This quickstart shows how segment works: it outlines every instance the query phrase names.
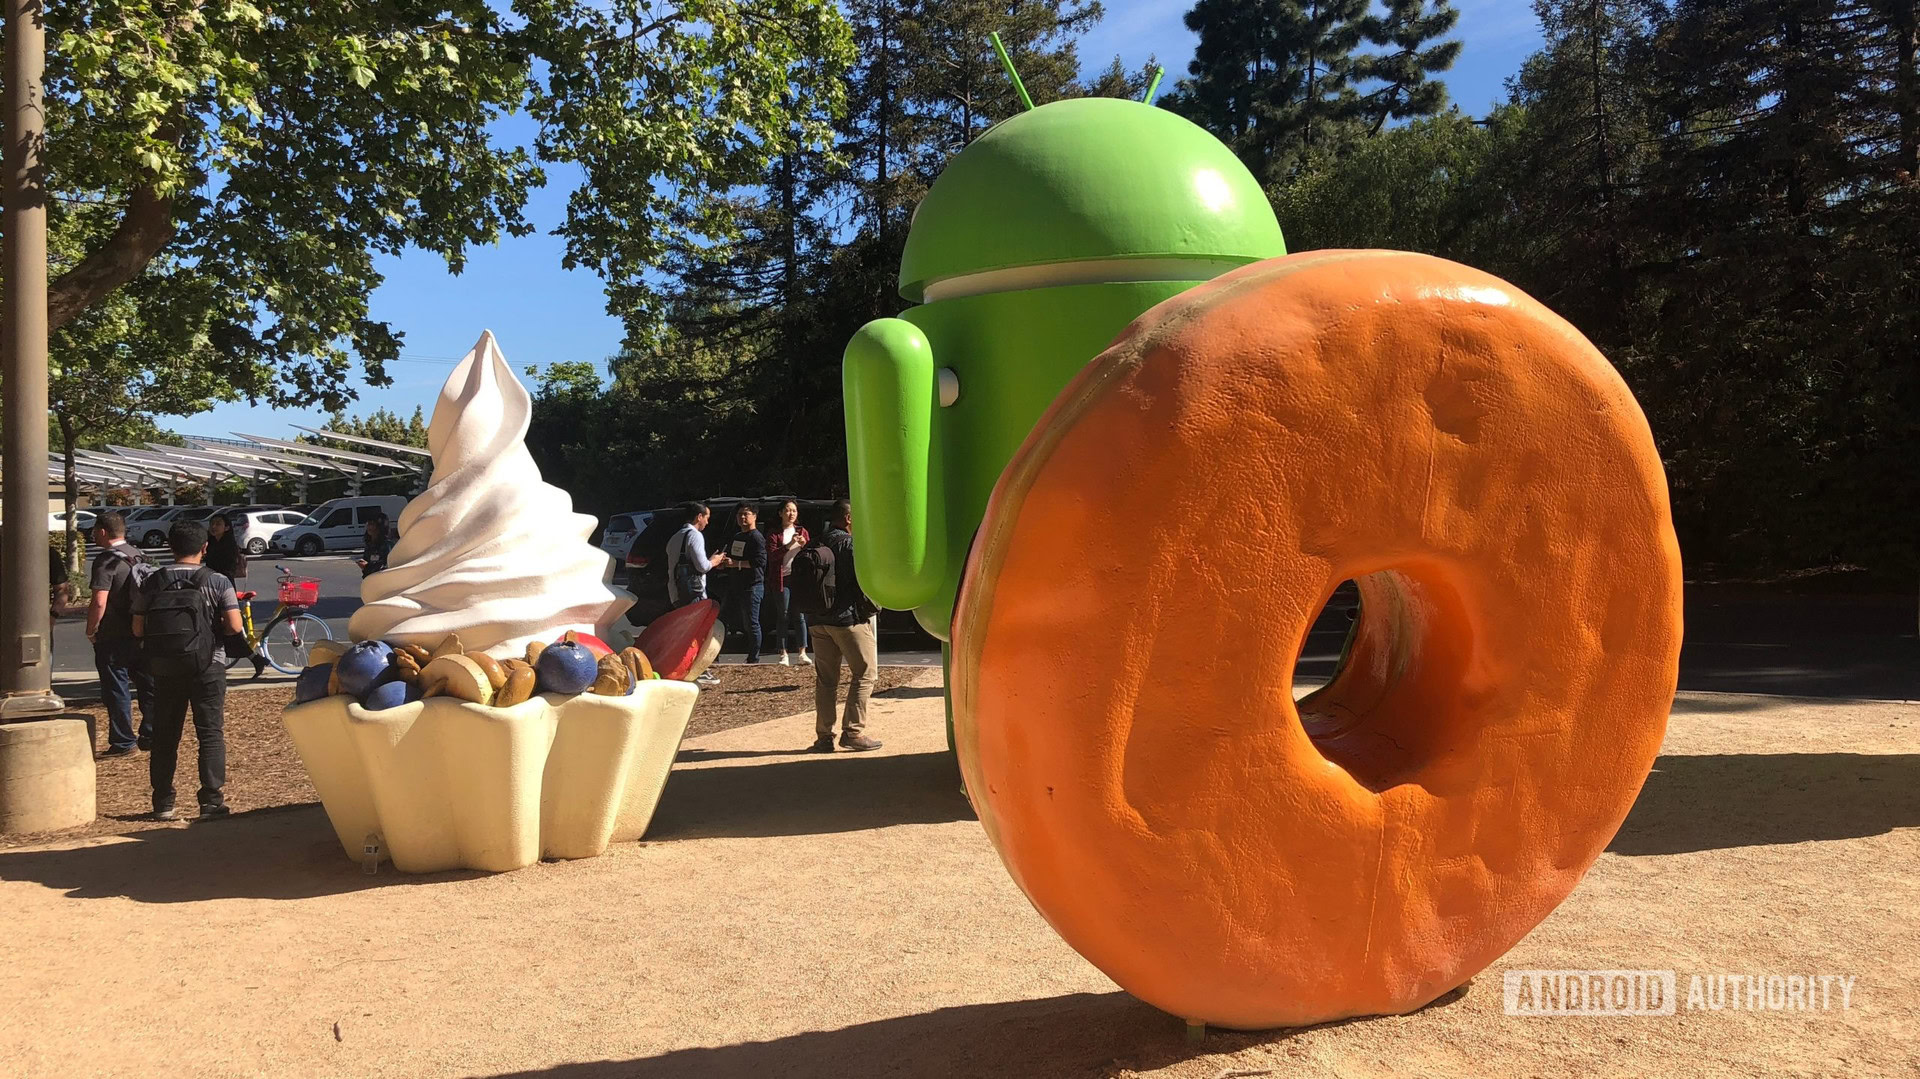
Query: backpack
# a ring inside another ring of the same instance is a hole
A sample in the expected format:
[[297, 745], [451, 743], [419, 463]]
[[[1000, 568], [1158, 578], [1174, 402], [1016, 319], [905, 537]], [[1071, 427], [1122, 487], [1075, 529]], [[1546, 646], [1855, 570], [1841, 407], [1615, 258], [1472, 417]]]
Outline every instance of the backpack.
[[822, 540], [816, 540], [795, 554], [785, 580], [791, 594], [790, 609], [807, 616], [816, 617], [829, 615], [836, 610], [836, 576], [834, 551]]
[[136, 551], [131, 553], [121, 547], [108, 548], [108, 553], [125, 560], [129, 566], [129, 574], [125, 584], [117, 588], [109, 594], [109, 605], [118, 598], [124, 602], [129, 601], [131, 592], [144, 587], [147, 581], [157, 572], [159, 567], [144, 554]]
[[700, 576], [694, 572], [688, 553], [692, 529], [684, 528], [669, 540], [666, 551], [672, 585], [669, 596], [670, 600], [679, 605], [689, 604], [704, 597]]
[[213, 663], [216, 640], [211, 612], [202, 591], [213, 572], [202, 565], [186, 578], [152, 573], [143, 589], [146, 601], [141, 649], [148, 674], [164, 677], [192, 677], [204, 671]]
[[107, 548], [105, 555], [125, 560], [129, 569], [127, 576], [118, 581], [109, 592], [106, 617], [102, 621], [103, 632], [118, 638], [130, 636], [131, 597], [159, 568], [142, 553], [119, 546]]

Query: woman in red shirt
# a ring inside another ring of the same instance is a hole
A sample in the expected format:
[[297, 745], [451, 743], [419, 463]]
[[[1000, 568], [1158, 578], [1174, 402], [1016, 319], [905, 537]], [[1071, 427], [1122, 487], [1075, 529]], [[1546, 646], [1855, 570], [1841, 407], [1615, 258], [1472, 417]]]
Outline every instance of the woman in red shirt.
[[779, 665], [792, 665], [789, 653], [789, 634], [793, 630], [794, 650], [803, 664], [813, 663], [807, 652], [808, 632], [805, 616], [791, 609], [791, 597], [786, 578], [795, 554], [808, 545], [810, 538], [806, 529], [798, 524], [799, 511], [796, 502], [789, 500], [783, 503], [776, 522], [769, 528], [765, 594], [768, 607], [766, 622], [769, 632], [780, 648]]

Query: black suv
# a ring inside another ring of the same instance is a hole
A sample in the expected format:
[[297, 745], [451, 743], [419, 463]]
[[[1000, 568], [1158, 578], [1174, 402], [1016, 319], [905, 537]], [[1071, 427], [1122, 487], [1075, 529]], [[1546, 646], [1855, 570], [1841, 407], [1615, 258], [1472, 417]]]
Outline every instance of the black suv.
[[[679, 506], [655, 509], [647, 527], [633, 540], [625, 559], [625, 587], [637, 598], [627, 617], [636, 626], [645, 625], [671, 608], [667, 590], [665, 548], [685, 521]], [[799, 510], [799, 522], [814, 538], [825, 534], [833, 500], [778, 495], [755, 498], [728, 496], [702, 500], [712, 514], [704, 533], [711, 549], [735, 531], [734, 517], [741, 503], [753, 503], [762, 529], [777, 516], [785, 501], [795, 501]], [[940, 643], [923, 630], [910, 612], [881, 610], [878, 622], [878, 633], [901, 647], [936, 650]]]

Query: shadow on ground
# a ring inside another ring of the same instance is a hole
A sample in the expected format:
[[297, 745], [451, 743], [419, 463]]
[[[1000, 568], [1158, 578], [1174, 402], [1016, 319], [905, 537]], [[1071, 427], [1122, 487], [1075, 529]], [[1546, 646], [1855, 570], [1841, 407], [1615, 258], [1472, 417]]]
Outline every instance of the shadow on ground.
[[1634, 807], [1608, 849], [1623, 856], [1666, 855], [1737, 847], [1852, 839], [1920, 825], [1920, 754], [1829, 754], [1667, 755], [1658, 759]]
[[[674, 1051], [646, 1059], [568, 1063], [548, 1069], [501, 1074], [490, 1079], [661, 1079], [697, 1076], [701, 1079], [841, 1079], [848, 1076], [901, 1076], [964, 1079], [1047, 1075], [1103, 1075], [1161, 1068], [1202, 1055], [1232, 1053], [1255, 1046], [1279, 1044], [1313, 1027], [1251, 1032], [1210, 1031], [1199, 1045], [1184, 1041], [1184, 1023], [1122, 992], [961, 1006], [768, 1041]], [[1444, 995], [1426, 1008], [1444, 1008], [1466, 997], [1472, 983]], [[1373, 1021], [1369, 1016], [1324, 1025], [1339, 1026]], [[1235, 1072], [1230, 1068], [1220, 1074], [1266, 1075], [1266, 1071]]]
[[937, 698], [944, 696], [945, 691], [942, 686], [919, 687], [915, 686], [899, 686], [876, 692], [873, 696], [877, 698], [902, 699], [914, 699]]
[[[923, 824], [975, 819], [962, 790], [955, 758], [944, 752], [876, 756], [846, 753], [805, 757], [776, 763], [675, 769], [645, 841], [670, 841], [712, 837], [764, 837], [848, 832], [904, 824]], [[719, 754], [689, 758], [694, 761], [716, 759]]]
[[34, 882], [79, 899], [126, 897], [140, 902], [170, 903], [232, 898], [295, 900], [382, 887], [431, 884], [486, 875], [466, 872], [424, 875], [400, 874], [385, 866], [371, 878], [346, 857], [323, 811], [316, 803], [237, 814], [224, 820], [145, 830], [66, 849], [0, 850], [0, 880]]

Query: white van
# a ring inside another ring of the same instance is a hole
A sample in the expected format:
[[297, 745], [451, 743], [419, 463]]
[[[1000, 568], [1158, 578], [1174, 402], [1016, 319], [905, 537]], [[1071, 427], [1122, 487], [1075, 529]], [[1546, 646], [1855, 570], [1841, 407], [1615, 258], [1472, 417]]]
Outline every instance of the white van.
[[282, 529], [269, 539], [269, 550], [308, 556], [320, 554], [324, 550], [343, 550], [358, 549], [363, 545], [365, 525], [377, 515], [384, 513], [397, 535], [398, 519], [408, 500], [404, 495], [346, 497], [331, 500], [320, 505], [300, 524]]

